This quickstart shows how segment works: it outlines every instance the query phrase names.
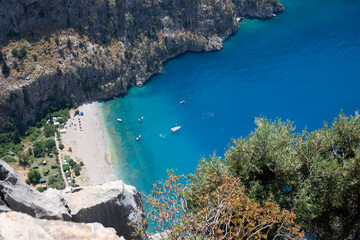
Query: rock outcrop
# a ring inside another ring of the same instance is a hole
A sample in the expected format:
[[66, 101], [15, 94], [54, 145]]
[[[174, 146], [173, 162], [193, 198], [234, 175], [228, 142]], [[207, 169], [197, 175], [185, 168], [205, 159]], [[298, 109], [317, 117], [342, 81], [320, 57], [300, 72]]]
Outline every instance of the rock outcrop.
[[96, 239], [117, 240], [124, 240], [124, 238], [117, 236], [114, 229], [104, 227], [98, 223], [77, 223], [51, 220], [37, 219], [25, 214], [17, 212], [8, 212], [6, 213], [0, 213], [0, 239], [5, 240], [31, 240], [36, 239], [49, 240], [53, 239], [60, 240], [75, 240], [73, 239], [82, 240]]
[[49, 189], [43, 193], [38, 192], [27, 185], [19, 176], [15, 170], [11, 168], [8, 164], [0, 160], [0, 212], [16, 211], [28, 214], [36, 218], [51, 219], [76, 222], [93, 223], [95, 222], [100, 223], [104, 226], [113, 228], [116, 232], [118, 236], [123, 236], [127, 239], [138, 239], [132, 236], [135, 227], [145, 216], [143, 212], [143, 204], [141, 194], [132, 186], [126, 185], [121, 181], [117, 181], [106, 183], [102, 185], [83, 188], [72, 188], [61, 191], [53, 189]]
[[8, 164], [1, 160], [0, 161], [0, 211], [8, 211], [10, 210], [26, 213], [34, 217], [39, 218], [49, 219], [70, 220], [71, 217], [66, 208], [61, 204], [57, 202], [52, 201], [36, 190], [33, 189], [26, 184], [20, 177], [15, 170], [11, 168]]
[[87, 223], [96, 222], [100, 223], [106, 227], [110, 227], [114, 228], [119, 236], [123, 236], [127, 239], [135, 239], [132, 235], [134, 231], [134, 227], [130, 226], [132, 223], [135, 227], [141, 220], [141, 218], [145, 218], [143, 211], [143, 202], [140, 194], [135, 187], [123, 184], [123, 181], [114, 181], [97, 186], [87, 187], [82, 189], [78, 189], [74, 191], [59, 191], [51, 189], [45, 191], [45, 195], [54, 200], [64, 202], [68, 208], [71, 214], [73, 222], [83, 222]]
[[273, 17], [273, 14], [285, 10], [278, 0], [219, 0], [213, 1], [183, 0], [179, 1], [169, 0], [146, 1], [138, 0], [96, 0], [10, 0], [1, 2], [0, 15], [0, 48], [2, 52], [0, 59], [0, 68], [7, 66], [10, 70], [0, 72], [0, 132], [14, 131], [13, 127], [1, 123], [12, 122], [19, 130], [25, 125], [42, 118], [47, 109], [60, 104], [79, 103], [90, 100], [108, 99], [127, 92], [128, 88], [135, 85], [141, 87], [152, 75], [162, 72], [162, 63], [187, 51], [208, 51], [221, 49], [223, 41], [237, 30], [239, 25], [235, 17], [251, 17], [264, 18]]

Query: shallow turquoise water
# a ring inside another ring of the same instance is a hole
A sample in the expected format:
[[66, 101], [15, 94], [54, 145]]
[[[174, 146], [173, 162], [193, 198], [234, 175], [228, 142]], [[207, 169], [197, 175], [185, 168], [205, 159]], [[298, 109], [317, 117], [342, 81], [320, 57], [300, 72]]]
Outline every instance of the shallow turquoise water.
[[[232, 137], [247, 136], [254, 128], [254, 117], [262, 115], [273, 119], [277, 117], [293, 120], [300, 130], [307, 126], [310, 131], [322, 127], [324, 121], [330, 122], [343, 109], [346, 114], [353, 114], [360, 106], [360, 0], [287, 0], [283, 1], [286, 11], [273, 19], [263, 21], [257, 20], [245, 20], [240, 26], [238, 33], [225, 42], [223, 51], [204, 53], [188, 53], [166, 63], [164, 73], [154, 77], [142, 88], [132, 88], [126, 96], [102, 103], [101, 108], [108, 139], [115, 164], [116, 176], [129, 184], [135, 185], [139, 190], [148, 191], [156, 180], [166, 177], [166, 169], [178, 169], [179, 174], [194, 172], [198, 162], [202, 156], [208, 156], [215, 150], [221, 156]], [[181, 130], [172, 134], [170, 128], [181, 124]], [[140, 133], [143, 137], [138, 142], [134, 139]], [[123, 118], [123, 123], [116, 122], [116, 118]], [[145, 117], [141, 123], [137, 119], [141, 116]], [[186, 104], [180, 104], [180, 100], [185, 100]]]

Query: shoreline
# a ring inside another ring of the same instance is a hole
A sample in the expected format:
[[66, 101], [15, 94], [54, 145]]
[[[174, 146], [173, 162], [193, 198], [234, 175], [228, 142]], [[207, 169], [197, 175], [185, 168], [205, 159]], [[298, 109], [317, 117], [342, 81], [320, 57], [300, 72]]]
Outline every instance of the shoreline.
[[[62, 142], [66, 147], [60, 152], [64, 155], [68, 155], [79, 164], [82, 160], [84, 164], [80, 176], [76, 177], [76, 183], [82, 186], [87, 186], [103, 184], [103, 183], [116, 180], [114, 172], [113, 165], [107, 142], [105, 136], [104, 130], [99, 111], [98, 101], [84, 103], [77, 109], [85, 114], [83, 116], [79, 116], [74, 117], [75, 109], [70, 110], [71, 117], [66, 123], [67, 129], [66, 133], [61, 135]], [[72, 121], [73, 125], [69, 127]], [[69, 151], [70, 146], [72, 151]]]

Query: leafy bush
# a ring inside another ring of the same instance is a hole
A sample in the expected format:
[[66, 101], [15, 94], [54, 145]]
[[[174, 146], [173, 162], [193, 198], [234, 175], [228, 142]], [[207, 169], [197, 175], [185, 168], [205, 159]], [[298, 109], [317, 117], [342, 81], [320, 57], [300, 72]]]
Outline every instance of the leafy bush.
[[17, 57], [17, 58], [21, 59], [25, 58], [27, 53], [26, 48], [26, 46], [22, 46], [19, 50], [17, 48], [13, 48], [11, 52], [13, 56], [13, 57]]
[[[50, 176], [48, 179], [48, 187], [50, 188], [54, 188], [60, 190], [65, 188], [65, 183], [63, 182], [63, 178], [59, 176], [58, 177]], [[61, 174], [59, 170], [58, 174]]]
[[69, 162], [69, 164], [72, 168], [78, 164], [72, 159], [70, 159]]
[[35, 127], [31, 127], [27, 130], [26, 134], [28, 137], [30, 141], [35, 141], [41, 134], [41, 130], [39, 128]]
[[3, 160], [8, 163], [15, 162], [16, 162], [15, 158], [11, 157], [13, 156], [7, 155], [3, 157]]
[[76, 170], [74, 171], [76, 176], [79, 176], [80, 175], [80, 171], [78, 170]]
[[78, 164], [74, 166], [73, 170], [76, 172], [76, 171], [80, 172], [81, 170], [80, 164], [79, 166]]
[[[157, 182], [154, 186], [152, 194], [147, 196], [146, 200], [149, 205], [148, 217], [155, 222], [155, 232], [159, 233], [166, 231], [169, 239], [273, 239], [279, 236], [290, 239], [303, 239], [304, 233], [300, 230], [300, 226], [293, 223], [296, 218], [294, 213], [287, 210], [281, 210], [277, 204], [268, 202], [263, 204], [257, 202], [245, 195], [245, 187], [241, 186], [240, 179], [224, 175], [218, 177], [215, 173], [211, 175], [207, 187], [206, 192], [199, 194], [192, 192], [192, 185], [198, 181], [198, 176], [185, 177], [184, 175], [176, 176], [173, 171], [168, 171], [168, 180]], [[189, 209], [187, 204], [189, 200], [198, 204], [196, 209]], [[141, 224], [139, 234], [144, 233], [144, 229], [141, 229]], [[195, 193], [189, 195], [189, 192]]]
[[354, 116], [347, 117], [343, 113], [334, 119], [331, 128], [325, 123], [322, 129], [312, 132], [304, 131], [300, 133], [294, 132], [295, 128], [292, 122], [279, 120], [271, 122], [264, 118], [256, 118], [257, 128], [248, 137], [234, 140], [226, 154], [225, 163], [232, 175], [241, 179], [244, 185], [249, 187], [245, 190], [249, 196], [261, 202], [275, 202], [284, 208], [293, 210], [299, 218], [297, 222], [310, 233], [316, 234], [318, 239], [355, 239], [360, 225], [356, 223], [360, 212], [360, 180], [359, 176], [360, 168], [360, 116], [357, 111]]
[[84, 166], [84, 164], [82, 160], [80, 163], [80, 166]]
[[36, 142], [35, 143], [33, 146], [33, 150], [34, 154], [35, 157], [42, 154], [44, 150], [44, 142], [40, 141]]
[[27, 176], [31, 183], [37, 183], [35, 184], [39, 183], [39, 181], [41, 178], [41, 176], [38, 170], [34, 169], [30, 169], [30, 170], [27, 175]]
[[46, 124], [48, 125], [45, 125], [44, 130], [44, 134], [46, 138], [55, 136], [55, 126], [51, 124]]
[[25, 181], [29, 186], [31, 182], [31, 181], [27, 178]]
[[61, 141], [59, 144], [59, 147], [62, 151], [64, 149], [64, 145]]
[[36, 190], [40, 191], [38, 192], [43, 192], [45, 190], [41, 187], [37, 187]]
[[69, 165], [67, 164], [63, 164], [63, 170], [66, 171], [70, 169]]
[[43, 141], [43, 146], [46, 148], [48, 148], [48, 151], [51, 152], [55, 150], [56, 148], [56, 143], [54, 139], [45, 139], [47, 140]]

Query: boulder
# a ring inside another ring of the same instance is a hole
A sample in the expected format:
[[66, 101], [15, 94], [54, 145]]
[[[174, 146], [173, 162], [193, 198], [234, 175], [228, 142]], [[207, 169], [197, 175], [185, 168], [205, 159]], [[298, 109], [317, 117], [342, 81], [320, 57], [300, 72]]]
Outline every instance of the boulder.
[[37, 219], [23, 213], [13, 212], [0, 213], [0, 239], [5, 240], [13, 240], [15, 239], [19, 240], [42, 239], [46, 240], [55, 239], [60, 240], [71, 239], [75, 239], [79, 240], [84, 239], [96, 239], [119, 240], [124, 240], [124, 238], [116, 235], [114, 229], [104, 227], [98, 223], [77, 223], [54, 220]]
[[119, 236], [123, 236], [127, 239], [136, 239], [138, 238], [131, 236], [135, 229], [128, 224], [132, 224], [138, 225], [142, 218], [146, 218], [143, 212], [143, 202], [140, 194], [135, 187], [126, 185], [121, 181], [113, 181], [97, 186], [87, 187], [74, 192], [62, 192], [62, 197], [71, 213], [73, 222], [84, 222], [86, 223], [97, 222], [102, 224], [106, 227], [110, 227], [114, 228]]
[[53, 201], [46, 197], [41, 193], [27, 185], [20, 177], [17, 172], [6, 163], [0, 159], [0, 211], [6, 211], [11, 210], [26, 213], [34, 217], [38, 218], [53, 219], [66, 220], [70, 220], [71, 217], [64, 205], [58, 202]]

